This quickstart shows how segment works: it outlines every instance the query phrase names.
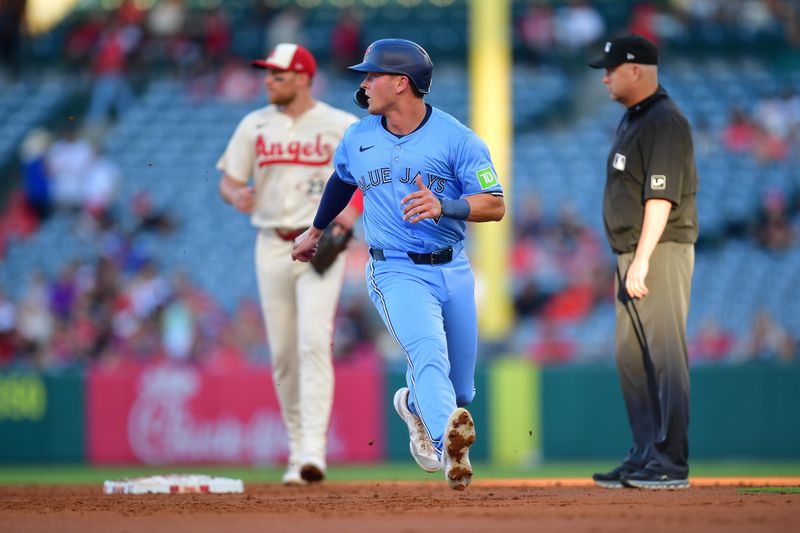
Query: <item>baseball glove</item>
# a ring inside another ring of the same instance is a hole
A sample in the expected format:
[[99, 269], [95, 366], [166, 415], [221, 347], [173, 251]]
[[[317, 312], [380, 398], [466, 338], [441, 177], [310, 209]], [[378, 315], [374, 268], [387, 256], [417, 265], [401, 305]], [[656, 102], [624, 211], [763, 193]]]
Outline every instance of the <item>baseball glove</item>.
[[[317, 273], [321, 275], [329, 269], [341, 252], [345, 250], [353, 235], [352, 229], [344, 229], [344, 227], [334, 222], [326, 228], [318, 243], [317, 250], [315, 254], [310, 261], [311, 266]], [[334, 227], [340, 228], [336, 235], [333, 232]]]

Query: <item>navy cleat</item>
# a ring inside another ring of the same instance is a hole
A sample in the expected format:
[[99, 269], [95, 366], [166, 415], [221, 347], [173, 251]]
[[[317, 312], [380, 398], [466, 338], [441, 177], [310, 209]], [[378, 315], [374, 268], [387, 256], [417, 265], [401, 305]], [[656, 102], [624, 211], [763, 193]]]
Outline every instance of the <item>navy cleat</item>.
[[625, 464], [621, 464], [609, 472], [603, 473], [595, 473], [592, 478], [597, 486], [599, 487], [611, 489], [620, 489], [625, 487], [622, 482], [623, 476], [634, 472], [635, 470]]
[[658, 471], [648, 467], [645, 467], [637, 471], [623, 475], [621, 481], [624, 486], [635, 488], [655, 490], [666, 490], [687, 489], [691, 486], [687, 477], [678, 477]]

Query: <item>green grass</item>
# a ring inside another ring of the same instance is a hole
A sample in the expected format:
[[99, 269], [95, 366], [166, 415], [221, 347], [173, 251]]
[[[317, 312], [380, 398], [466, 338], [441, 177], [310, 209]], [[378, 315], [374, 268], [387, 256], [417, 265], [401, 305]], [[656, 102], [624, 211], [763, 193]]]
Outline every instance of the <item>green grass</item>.
[[[237, 478], [250, 483], [279, 482], [283, 472], [281, 468], [225, 466], [216, 466], [144, 467], [134, 466], [100, 467], [81, 465], [2, 465], [0, 469], [0, 485], [43, 484], [94, 484], [109, 480], [169, 473], [194, 473]], [[474, 463], [476, 474], [479, 478], [588, 478], [593, 472], [609, 470], [615, 466], [613, 462], [550, 462], [535, 466], [513, 467]], [[737, 461], [715, 462], [696, 462], [691, 465], [691, 476], [704, 477], [776, 477], [787, 476], [800, 477], [800, 462]], [[374, 465], [336, 465], [329, 467], [328, 480], [335, 481], [438, 480], [441, 474], [425, 474], [410, 460], [403, 463], [385, 463]]]
[[800, 487], [765, 487], [743, 488], [738, 490], [738, 492], [743, 493], [766, 493], [789, 494], [800, 494]]

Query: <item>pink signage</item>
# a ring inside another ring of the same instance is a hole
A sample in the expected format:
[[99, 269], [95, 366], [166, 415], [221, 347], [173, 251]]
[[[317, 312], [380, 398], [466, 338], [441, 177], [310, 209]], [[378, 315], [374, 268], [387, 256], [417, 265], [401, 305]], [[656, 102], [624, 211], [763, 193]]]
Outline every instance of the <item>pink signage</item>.
[[[288, 456], [287, 439], [268, 368], [245, 368], [216, 372], [185, 365], [162, 364], [150, 366], [92, 370], [88, 376], [87, 405], [88, 459], [94, 463], [124, 463], [165, 464], [193, 463], [282, 464]], [[368, 462], [381, 460], [384, 449], [384, 379], [379, 362], [372, 358], [337, 365], [334, 406], [329, 435], [328, 462]]]

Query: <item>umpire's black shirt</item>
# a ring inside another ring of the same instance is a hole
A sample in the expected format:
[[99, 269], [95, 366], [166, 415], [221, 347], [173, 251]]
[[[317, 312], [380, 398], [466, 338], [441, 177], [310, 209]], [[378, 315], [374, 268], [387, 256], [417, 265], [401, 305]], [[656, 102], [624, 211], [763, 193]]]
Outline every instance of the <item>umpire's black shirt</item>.
[[660, 85], [654, 94], [628, 109], [617, 129], [615, 142], [610, 151], [607, 163], [607, 180], [604, 195], [603, 217], [608, 241], [615, 253], [634, 252], [641, 234], [645, 202], [650, 199], [667, 199], [673, 206], [660, 242], [670, 241], [694, 244], [698, 234], [698, 223], [695, 197], [698, 183], [691, 130], [687, 120]]

